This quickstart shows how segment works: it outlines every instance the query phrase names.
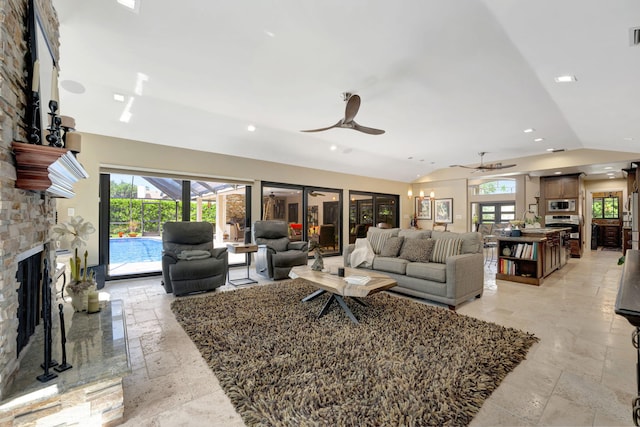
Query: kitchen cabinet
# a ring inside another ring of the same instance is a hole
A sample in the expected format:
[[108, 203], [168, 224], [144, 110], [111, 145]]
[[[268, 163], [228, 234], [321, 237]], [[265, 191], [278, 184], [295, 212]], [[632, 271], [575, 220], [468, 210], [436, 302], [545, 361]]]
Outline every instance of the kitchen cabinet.
[[548, 177], [541, 177], [542, 184], [543, 196], [544, 200], [557, 199], [577, 198], [579, 197], [580, 175], [576, 174], [577, 175], [568, 175]]
[[631, 249], [631, 244], [632, 236], [631, 231], [632, 231], [631, 227], [623, 227], [622, 234], [622, 240], [623, 254], [626, 254], [626, 250]]
[[602, 246], [609, 247], [621, 247], [621, 227], [618, 225], [610, 225], [606, 224], [600, 226], [601, 233], [602, 239]]

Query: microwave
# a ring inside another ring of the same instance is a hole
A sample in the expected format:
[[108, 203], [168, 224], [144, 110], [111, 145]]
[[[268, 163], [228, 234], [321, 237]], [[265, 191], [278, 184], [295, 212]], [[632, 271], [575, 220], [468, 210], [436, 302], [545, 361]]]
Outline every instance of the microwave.
[[547, 200], [547, 212], [576, 212], [576, 199], [555, 199], [553, 200]]

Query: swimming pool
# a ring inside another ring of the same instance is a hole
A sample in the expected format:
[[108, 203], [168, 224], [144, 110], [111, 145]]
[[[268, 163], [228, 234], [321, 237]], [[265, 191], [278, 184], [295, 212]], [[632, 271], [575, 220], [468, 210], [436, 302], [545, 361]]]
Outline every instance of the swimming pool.
[[162, 253], [162, 243], [160, 239], [143, 238], [110, 238], [109, 243], [110, 264], [119, 263], [150, 262], [161, 261]]

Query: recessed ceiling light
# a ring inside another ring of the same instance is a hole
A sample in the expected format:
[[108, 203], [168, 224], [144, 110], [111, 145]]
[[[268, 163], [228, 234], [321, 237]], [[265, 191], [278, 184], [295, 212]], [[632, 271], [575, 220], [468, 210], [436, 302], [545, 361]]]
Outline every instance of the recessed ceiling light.
[[114, 101], [120, 102], [124, 102], [125, 98], [124, 95], [118, 93], [114, 93], [113, 96]]
[[545, 150], [548, 152], [552, 152], [556, 149], [552, 148], [549, 148]]
[[631, 137], [624, 137], [626, 138], [622, 138], [626, 141], [632, 141], [635, 139]]
[[534, 142], [540, 142], [544, 140], [544, 138], [536, 138], [535, 137]]
[[614, 172], [608, 172], [607, 175], [611, 176], [615, 174]]
[[567, 83], [576, 82], [577, 80], [577, 78], [575, 76], [571, 75], [561, 75], [563, 76], [558, 76], [554, 78], [554, 81], [558, 83]]
[[247, 130], [250, 132], [254, 132], [256, 129], [257, 128], [253, 125], [251, 124], [247, 126]]
[[333, 144], [335, 145], [331, 145], [330, 148], [331, 151], [336, 151], [338, 147], [336, 146], [338, 145]]
[[554, 172], [554, 174], [558, 175], [562, 174], [562, 171], [558, 171]]
[[531, 133], [535, 131], [535, 129], [533, 128], [530, 128], [526, 129], [522, 132], [527, 133]]
[[273, 32], [266, 30], [263, 32], [268, 36], [274, 38], [275, 36], [275, 34]]
[[615, 176], [609, 176], [609, 179], [615, 179]]
[[603, 168], [606, 170], [609, 170], [613, 168], [610, 166], [608, 166]]

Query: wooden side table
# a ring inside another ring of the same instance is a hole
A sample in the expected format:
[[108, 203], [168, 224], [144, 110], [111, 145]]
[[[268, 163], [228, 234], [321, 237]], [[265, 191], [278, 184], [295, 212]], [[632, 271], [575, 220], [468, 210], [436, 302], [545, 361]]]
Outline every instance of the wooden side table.
[[257, 281], [252, 279], [249, 272], [250, 260], [250, 254], [258, 251], [258, 245], [252, 244], [233, 244], [227, 243], [227, 249], [229, 253], [234, 253], [238, 254], [245, 253], [246, 269], [246, 277], [232, 280], [230, 279], [229, 266], [227, 272], [227, 281], [232, 285], [244, 285], [258, 283]]

